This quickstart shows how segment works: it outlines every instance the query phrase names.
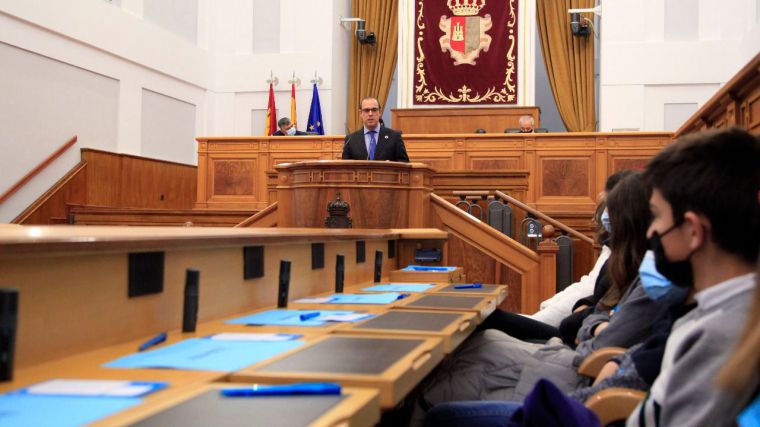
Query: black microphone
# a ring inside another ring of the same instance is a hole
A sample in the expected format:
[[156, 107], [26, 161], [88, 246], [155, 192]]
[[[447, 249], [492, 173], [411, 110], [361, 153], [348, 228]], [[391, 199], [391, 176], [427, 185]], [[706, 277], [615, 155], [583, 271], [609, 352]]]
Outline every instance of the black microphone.
[[337, 254], [336, 258], [335, 283], [335, 293], [343, 293], [344, 283], [345, 259], [344, 255]]
[[383, 252], [379, 250], [377, 250], [375, 254], [374, 283], [378, 283], [381, 281], [382, 273]]
[[10, 381], [13, 377], [14, 354], [15, 348], [15, 340], [17, 328], [18, 308], [19, 291], [15, 289], [0, 289], [0, 381]]
[[182, 326], [182, 332], [195, 332], [199, 306], [199, 271], [194, 269], [187, 269], [184, 293], [183, 321]]
[[291, 265], [291, 261], [285, 260], [281, 260], [280, 265], [279, 279], [278, 294], [278, 308], [286, 308], [288, 302], [289, 286]]

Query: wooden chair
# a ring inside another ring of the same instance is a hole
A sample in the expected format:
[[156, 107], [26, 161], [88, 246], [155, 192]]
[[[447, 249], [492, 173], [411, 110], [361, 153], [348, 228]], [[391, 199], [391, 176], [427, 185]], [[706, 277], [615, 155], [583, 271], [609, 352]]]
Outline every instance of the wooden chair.
[[[601, 391], [595, 394], [585, 401], [585, 405], [595, 413], [598, 417], [602, 426], [605, 426], [616, 421], [625, 420], [642, 400], [643, 400], [647, 392], [625, 388], [610, 388]], [[601, 370], [604, 365], [614, 356], [624, 353], [627, 349], [619, 347], [610, 347], [597, 350], [584, 360], [578, 370], [579, 374], [593, 378], [595, 378]]]

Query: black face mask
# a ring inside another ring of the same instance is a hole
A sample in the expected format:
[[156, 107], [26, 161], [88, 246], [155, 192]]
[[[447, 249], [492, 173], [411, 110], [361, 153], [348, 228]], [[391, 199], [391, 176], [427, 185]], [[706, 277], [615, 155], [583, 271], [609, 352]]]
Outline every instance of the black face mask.
[[674, 262], [668, 260], [660, 239], [669, 233], [678, 226], [674, 225], [661, 235], [657, 231], [653, 232], [652, 237], [648, 239], [649, 245], [655, 256], [655, 266], [657, 271], [677, 286], [682, 287], [689, 287], [693, 286], [693, 273], [689, 259], [691, 258], [691, 253], [685, 260]]

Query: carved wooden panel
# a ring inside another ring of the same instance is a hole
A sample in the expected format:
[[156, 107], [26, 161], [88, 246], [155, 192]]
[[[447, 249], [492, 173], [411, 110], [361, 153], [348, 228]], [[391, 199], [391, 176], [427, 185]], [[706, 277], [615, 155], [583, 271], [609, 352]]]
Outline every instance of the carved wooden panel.
[[479, 158], [470, 160], [471, 169], [478, 170], [513, 170], [521, 168], [521, 160], [518, 158]]
[[536, 127], [540, 127], [540, 117], [538, 107], [509, 107], [465, 108], [427, 108], [405, 109], [392, 109], [392, 120], [395, 128], [405, 133], [422, 134], [474, 133], [476, 129], [481, 128], [490, 133], [503, 133], [505, 128], [518, 128], [519, 117], [523, 115], [530, 115], [534, 117]]
[[752, 132], [756, 134], [760, 133], [760, 88], [757, 88], [751, 96], [747, 100], [747, 104], [745, 117], [746, 128]]
[[543, 158], [541, 161], [541, 196], [587, 196], [590, 192], [589, 159], [575, 159]]
[[213, 159], [213, 195], [254, 195], [255, 181], [255, 173], [256, 167], [252, 161], [239, 160], [227, 160]]
[[613, 173], [624, 170], [643, 170], [648, 162], [650, 158], [613, 158], [612, 161], [612, 167], [610, 172]]
[[439, 158], [427, 158], [421, 157], [417, 154], [409, 153], [410, 159], [413, 162], [422, 163], [434, 168], [438, 170], [449, 170], [454, 169], [453, 164], [452, 158], [448, 157], [443, 159]]

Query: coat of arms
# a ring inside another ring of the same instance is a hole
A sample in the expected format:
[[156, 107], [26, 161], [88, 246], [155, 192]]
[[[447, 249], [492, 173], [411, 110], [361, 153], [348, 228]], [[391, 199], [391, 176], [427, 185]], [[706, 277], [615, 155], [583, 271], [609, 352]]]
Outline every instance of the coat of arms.
[[481, 50], [487, 52], [493, 39], [485, 33], [492, 28], [492, 21], [489, 13], [483, 17], [476, 15], [485, 5], [485, 0], [448, 0], [447, 5], [454, 15], [451, 17], [441, 16], [439, 27], [444, 34], [439, 40], [441, 48], [443, 52], [449, 51], [455, 65], [466, 64], [475, 65]]

